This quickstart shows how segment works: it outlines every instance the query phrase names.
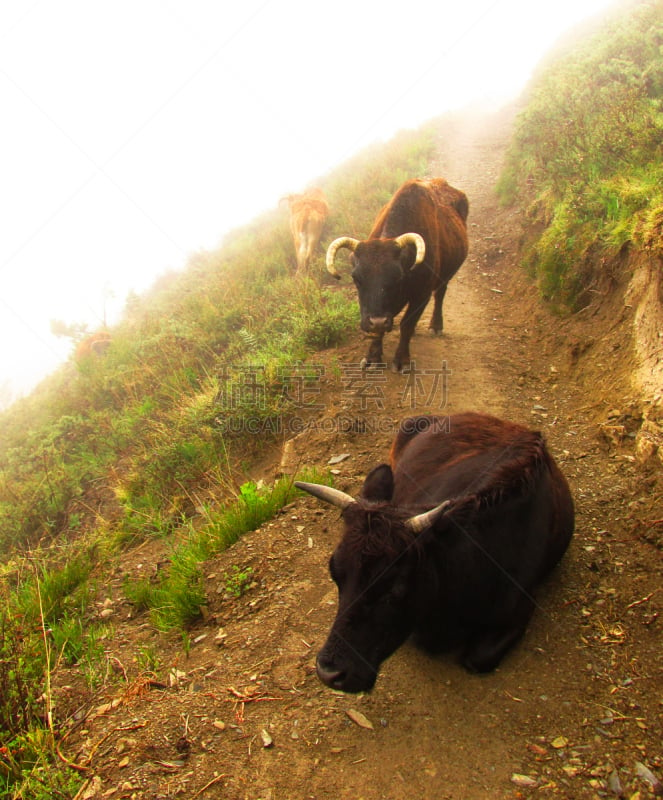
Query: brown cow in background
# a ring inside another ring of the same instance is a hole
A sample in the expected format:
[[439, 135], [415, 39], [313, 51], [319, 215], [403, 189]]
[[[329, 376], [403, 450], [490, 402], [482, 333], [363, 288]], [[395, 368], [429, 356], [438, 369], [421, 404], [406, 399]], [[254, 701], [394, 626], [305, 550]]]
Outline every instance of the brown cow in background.
[[402, 185], [389, 203], [381, 211], [366, 242], [345, 236], [335, 240], [329, 246], [326, 259], [327, 268], [332, 275], [341, 278], [334, 265], [335, 255], [340, 248], [351, 249], [352, 277], [358, 292], [362, 329], [373, 338], [362, 367], [382, 362], [382, 342], [384, 334], [392, 329], [394, 317], [407, 305], [400, 324], [400, 339], [393, 363], [395, 371], [410, 367], [409, 343], [417, 323], [433, 292], [436, 296], [430, 329], [438, 335], [443, 330], [442, 305], [448, 282], [464, 262], [468, 248], [466, 224], [469, 207], [466, 195], [441, 178], [425, 180], [411, 180]]
[[314, 252], [318, 244], [324, 223], [329, 213], [329, 206], [322, 190], [314, 188], [300, 194], [292, 194], [282, 198], [288, 202], [290, 211], [290, 225], [294, 243], [297, 263], [297, 272], [307, 272]]
[[89, 335], [84, 338], [77, 344], [75, 352], [75, 360], [79, 362], [88, 358], [101, 356], [106, 353], [111, 343], [111, 334], [106, 331], [99, 331]]

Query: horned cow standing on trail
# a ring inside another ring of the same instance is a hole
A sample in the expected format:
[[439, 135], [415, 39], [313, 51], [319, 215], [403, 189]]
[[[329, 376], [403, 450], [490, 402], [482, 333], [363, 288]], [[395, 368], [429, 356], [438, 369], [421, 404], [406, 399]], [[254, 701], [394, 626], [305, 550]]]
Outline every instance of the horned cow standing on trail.
[[292, 194], [282, 198], [288, 202], [290, 211], [290, 225], [295, 249], [298, 272], [307, 272], [311, 259], [319, 241], [324, 224], [329, 212], [328, 203], [322, 190], [314, 188], [300, 194]]
[[352, 250], [352, 277], [357, 288], [361, 315], [361, 329], [374, 338], [362, 366], [382, 363], [382, 342], [384, 334], [392, 329], [394, 317], [407, 305], [400, 326], [400, 339], [393, 363], [395, 371], [410, 367], [409, 343], [419, 319], [433, 292], [435, 300], [430, 329], [438, 335], [443, 329], [442, 305], [448, 283], [466, 258], [468, 247], [466, 224], [469, 207], [466, 195], [441, 178], [407, 181], [381, 211], [367, 240], [363, 241], [344, 236], [333, 241], [327, 250], [326, 265], [331, 275], [341, 278], [333, 262], [340, 247]]
[[341, 508], [345, 531], [330, 560], [330, 571], [339, 593], [338, 612], [329, 635], [317, 659], [317, 675], [329, 687], [349, 692], [368, 691], [374, 686], [380, 665], [413, 633], [418, 644], [433, 652], [459, 647], [463, 664], [472, 671], [491, 671], [523, 634], [534, 609], [533, 592], [565, 553], [574, 529], [574, 508], [568, 484], [548, 451], [541, 435], [524, 427], [483, 414], [467, 412], [446, 417], [426, 416], [404, 419], [391, 449], [391, 464], [380, 464], [367, 475], [359, 499], [327, 486], [296, 482], [297, 487]]

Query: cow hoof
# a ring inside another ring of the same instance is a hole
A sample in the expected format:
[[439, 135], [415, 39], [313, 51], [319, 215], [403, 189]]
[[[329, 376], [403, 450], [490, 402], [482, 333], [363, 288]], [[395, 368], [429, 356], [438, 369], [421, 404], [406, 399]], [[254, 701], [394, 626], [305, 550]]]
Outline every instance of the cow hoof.
[[409, 374], [412, 369], [412, 362], [409, 360], [403, 362], [395, 360], [392, 365], [392, 371], [396, 373]]
[[440, 337], [444, 334], [442, 330], [438, 330], [432, 327], [429, 327], [428, 330], [429, 334], [433, 337]]
[[374, 361], [364, 358], [360, 363], [360, 368], [363, 370], [376, 370], [387, 366], [379, 360]]

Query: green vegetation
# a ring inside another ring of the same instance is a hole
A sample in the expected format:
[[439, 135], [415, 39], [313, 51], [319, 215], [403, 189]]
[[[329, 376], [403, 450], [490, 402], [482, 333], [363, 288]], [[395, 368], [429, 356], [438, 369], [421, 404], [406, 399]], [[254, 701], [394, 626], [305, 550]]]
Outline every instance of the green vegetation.
[[[50, 681], [64, 665], [76, 666], [91, 689], [110, 679], [104, 643], [113, 632], [94, 610], [105, 578], [127, 549], [158, 536], [168, 557], [150, 580], [125, 580], [124, 593], [160, 630], [179, 632], [187, 649], [189, 628], [205, 604], [204, 562], [268, 519], [293, 497], [292, 481], [282, 480], [267, 488], [247, 479], [253, 457], [278, 440], [280, 422], [306, 405], [295, 389], [315, 381], [314, 352], [338, 345], [358, 321], [354, 292], [327, 279], [319, 255], [310, 278], [293, 275], [295, 260], [285, 211], [281, 208], [230, 234], [217, 251], [195, 254], [183, 272], [164, 275], [144, 297], [131, 297], [105, 356], [74, 359], [29, 396], [0, 415], [0, 793], [17, 798], [73, 797], [81, 779], [59, 756], [56, 741], [68, 722], [54, 714]], [[544, 296], [563, 309], [586, 304], [588, 292], [610, 276], [605, 265], [627, 246], [663, 251], [663, 8], [658, 0], [644, 0], [569, 47], [534, 80], [529, 103], [520, 118], [499, 186], [504, 202], [526, 201], [532, 230], [524, 260]], [[332, 207], [321, 246], [340, 235], [366, 236], [379, 209], [405, 179], [428, 173], [439, 122], [360, 154], [320, 183]], [[222, 576], [221, 583], [229, 597], [239, 597], [258, 577], [250, 566], [237, 565]], [[144, 647], [136, 656], [137, 669], [153, 673], [162, 668], [156, 651]], [[58, 324], [65, 336], [76, 327]]]
[[[172, 549], [167, 572], [157, 580], [146, 579], [125, 584], [125, 595], [140, 610], [150, 610], [154, 625], [163, 632], [175, 628], [184, 629], [201, 616], [201, 608], [206, 603], [201, 563], [226, 549], [243, 534], [258, 527], [271, 518], [297, 494], [292, 479], [283, 478], [270, 487], [248, 482], [241, 486], [238, 497], [219, 512], [208, 512], [206, 522], [196, 530], [190, 523], [184, 537], [182, 530]], [[252, 574], [251, 568], [242, 569], [238, 567], [226, 576], [226, 590], [235, 597], [241, 596]], [[303, 479], [315, 482], [325, 482], [325, 475], [302, 475]]]
[[498, 190], [506, 203], [526, 200], [533, 233], [524, 252], [525, 266], [537, 280], [543, 296], [562, 308], [576, 309], [586, 304], [592, 289], [615, 277], [608, 272], [615, 256], [627, 246], [663, 251], [663, 5], [645, 0], [607, 22], [591, 37], [572, 44], [564, 55], [544, 69], [532, 83], [530, 101], [520, 117]]
[[[66, 365], [35, 392], [0, 415], [0, 794], [20, 798], [73, 797], [81, 779], [59, 756], [56, 743], [66, 724], [51, 703], [51, 679], [64, 665], [75, 665], [91, 689], [111, 679], [103, 644], [113, 632], [94, 609], [112, 569], [126, 549], [155, 537], [162, 538], [168, 559], [152, 580], [125, 582], [126, 596], [161, 630], [179, 630], [186, 651], [189, 627], [206, 603], [202, 563], [268, 519], [294, 496], [292, 481], [283, 480], [265, 488], [245, 479], [253, 457], [278, 440], [279, 422], [302, 410], [295, 386], [316, 380], [316, 371], [305, 362], [317, 350], [336, 346], [358, 322], [354, 291], [327, 279], [319, 256], [311, 278], [293, 275], [295, 260], [286, 213], [281, 208], [230, 234], [217, 251], [196, 254], [183, 272], [164, 275], [148, 295], [129, 299], [122, 322], [111, 330], [112, 343], [103, 357], [91, 355]], [[405, 179], [426, 173], [435, 146], [433, 125], [362, 153], [321, 183], [333, 208], [321, 244], [341, 234], [366, 235], [378, 210]], [[255, 578], [251, 568], [240, 564], [222, 577], [229, 596], [240, 596]], [[160, 662], [154, 651], [143, 650], [136, 654], [138, 668], [155, 672]]]
[[241, 597], [247, 589], [250, 584], [253, 573], [253, 569], [250, 567], [241, 568], [236, 565], [224, 575], [227, 593], [236, 598]]
[[[76, 666], [91, 689], [111, 679], [103, 644], [113, 632], [94, 609], [107, 575], [128, 548], [159, 537], [169, 558], [150, 580], [125, 580], [124, 593], [160, 630], [179, 632], [186, 651], [190, 627], [206, 602], [203, 563], [264, 522], [293, 498], [292, 481], [282, 480], [267, 488], [247, 479], [253, 457], [278, 440], [280, 421], [302, 410], [296, 388], [315, 382], [314, 351], [335, 346], [358, 324], [354, 292], [327, 279], [319, 256], [311, 278], [294, 276], [294, 256], [285, 210], [276, 210], [227, 236], [219, 250], [196, 254], [182, 273], [165, 274], [145, 297], [131, 297], [105, 356], [74, 359], [35, 392], [0, 415], [0, 794], [20, 798], [72, 797], [81, 779], [59, 756], [56, 742], [68, 722], [54, 714], [50, 681], [64, 665]], [[660, 2], [642, 2], [571, 47], [535, 79], [528, 108], [522, 113], [499, 186], [504, 202], [526, 201], [533, 231], [524, 257], [544, 296], [563, 309], [585, 304], [587, 292], [607, 277], [605, 264], [627, 246], [663, 250], [663, 9]], [[332, 208], [321, 245], [340, 235], [366, 236], [379, 209], [405, 179], [428, 173], [439, 122], [362, 153], [320, 183]], [[250, 566], [237, 565], [222, 576], [221, 583], [229, 597], [240, 596], [258, 577]], [[144, 647], [136, 656], [137, 669], [154, 673], [163, 667], [155, 650]]]

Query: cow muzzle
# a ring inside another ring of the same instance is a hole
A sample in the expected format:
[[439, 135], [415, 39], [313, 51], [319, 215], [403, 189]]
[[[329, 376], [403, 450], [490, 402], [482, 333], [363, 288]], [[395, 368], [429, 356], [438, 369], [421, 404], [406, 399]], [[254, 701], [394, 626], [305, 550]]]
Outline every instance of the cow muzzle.
[[367, 669], [361, 671], [362, 674], [337, 668], [333, 665], [325, 663], [325, 659], [320, 654], [316, 661], [316, 671], [319, 678], [325, 685], [334, 690], [349, 693], [369, 692], [375, 684], [377, 677], [377, 671], [367, 666]]
[[319, 678], [326, 686], [336, 690], [342, 690], [343, 682], [346, 676], [345, 672], [323, 664], [323, 663], [319, 657], [316, 661], [316, 671]]
[[393, 321], [391, 317], [387, 316], [369, 316], [366, 320], [366, 324], [365, 329], [367, 333], [380, 335], [389, 332], [393, 326]]

